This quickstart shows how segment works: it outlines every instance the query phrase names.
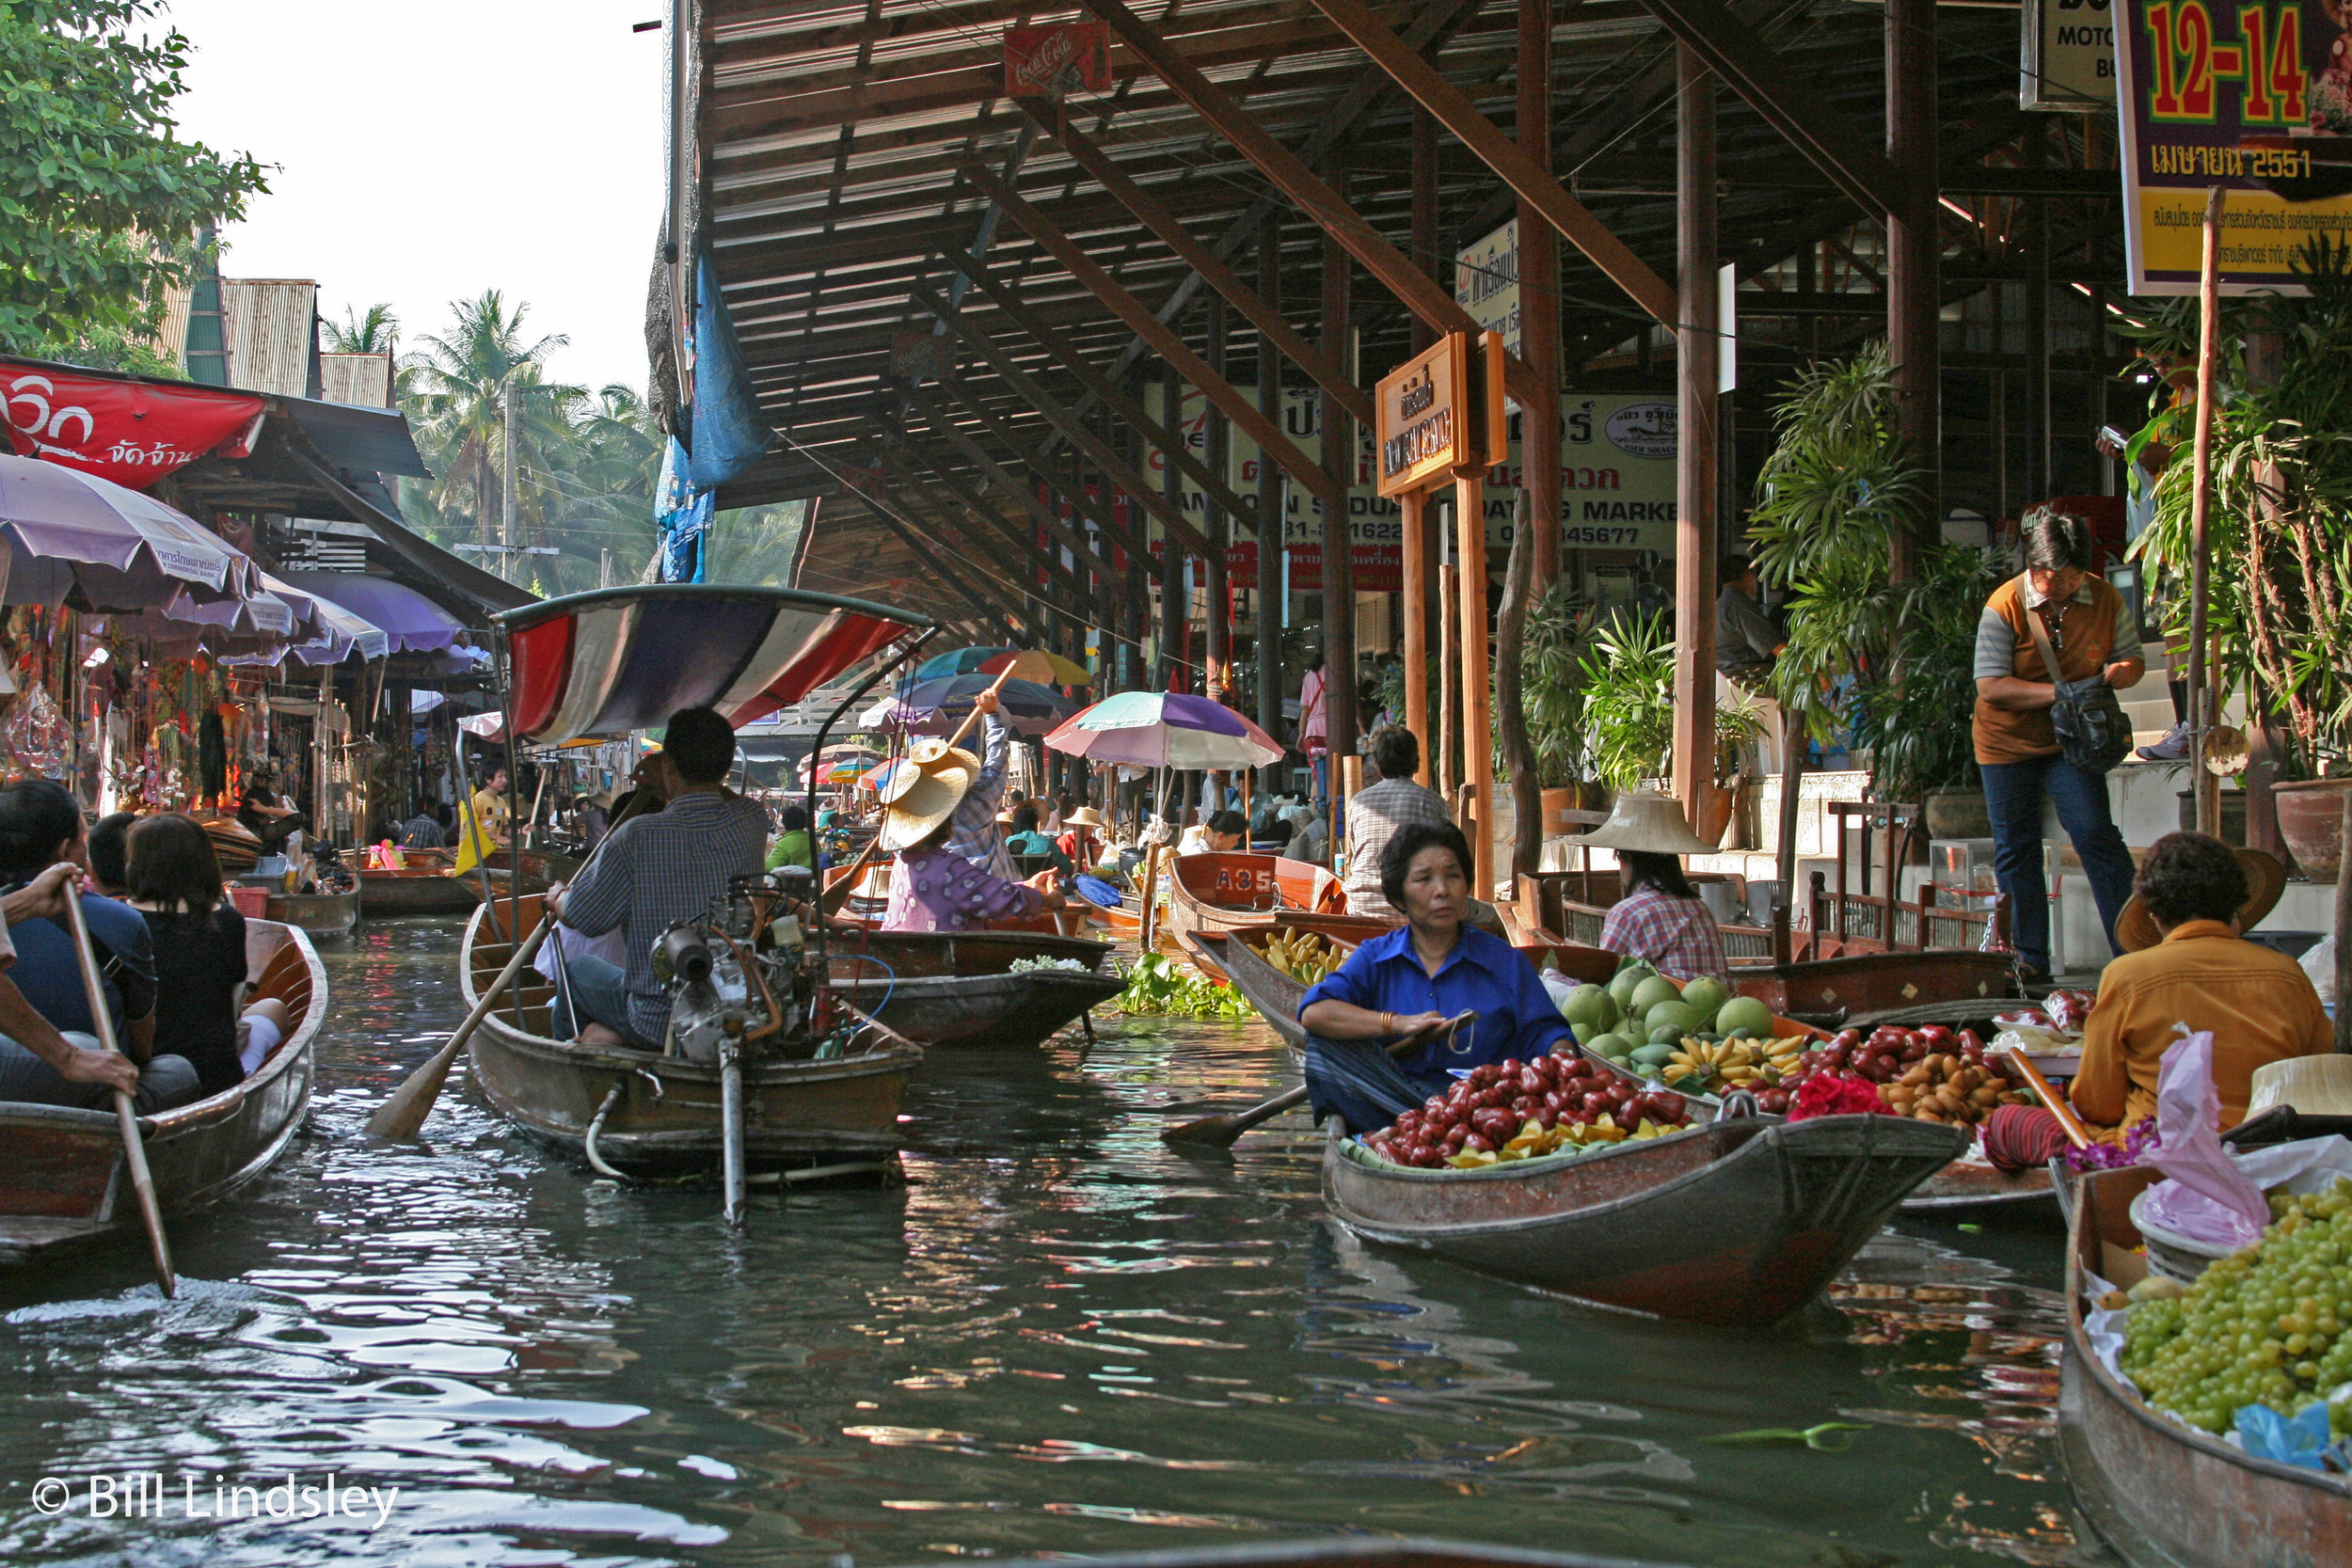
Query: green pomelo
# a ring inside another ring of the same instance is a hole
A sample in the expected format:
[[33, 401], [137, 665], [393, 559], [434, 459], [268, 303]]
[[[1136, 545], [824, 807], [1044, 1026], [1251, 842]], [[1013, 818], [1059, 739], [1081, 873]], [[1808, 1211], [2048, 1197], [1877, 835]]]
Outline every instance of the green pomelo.
[[[1635, 987], [1627, 1009], [1637, 1016], [1647, 1017], [1653, 1008], [1664, 1003], [1680, 1003], [1682, 990], [1671, 980], [1661, 975], [1654, 974]], [[1695, 1014], [1702, 1022], [1706, 1014]]]
[[1773, 1028], [1771, 1012], [1764, 1003], [1752, 997], [1735, 996], [1724, 1003], [1716, 1014], [1716, 1025], [1727, 1035], [1737, 1034], [1758, 1037], [1770, 1037]]
[[1712, 977], [1701, 976], [1687, 983], [1683, 990], [1682, 1000], [1700, 1013], [1703, 1019], [1715, 1019], [1719, 1010], [1732, 995], [1728, 987]]
[[1561, 1012], [1572, 1025], [1583, 1025], [1597, 1032], [1605, 1032], [1615, 1024], [1621, 1015], [1619, 1006], [1605, 988], [1595, 984], [1585, 984], [1578, 987], [1562, 1004]]
[[1634, 991], [1642, 984], [1656, 974], [1646, 963], [1625, 968], [1616, 974], [1606, 988], [1613, 1000], [1622, 1009], [1629, 1007]]
[[1696, 1031], [1706, 1022], [1696, 1009], [1678, 1000], [1659, 1002], [1644, 1014], [1645, 1026], [1655, 1036], [1661, 1029], [1672, 1029], [1677, 1039]]

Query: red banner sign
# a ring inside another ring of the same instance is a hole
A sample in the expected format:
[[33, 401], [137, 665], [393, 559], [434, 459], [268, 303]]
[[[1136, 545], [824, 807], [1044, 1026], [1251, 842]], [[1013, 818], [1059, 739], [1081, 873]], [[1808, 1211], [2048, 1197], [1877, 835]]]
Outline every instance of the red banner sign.
[[206, 388], [183, 388], [81, 375], [18, 363], [0, 363], [0, 400], [4, 400], [9, 441], [17, 454], [54, 462], [140, 490], [214, 451], [233, 458], [249, 455], [265, 405], [260, 397]]
[[[1352, 547], [1353, 590], [1362, 593], [1394, 593], [1402, 591], [1402, 548], [1399, 543], [1357, 541]], [[1320, 541], [1289, 544], [1289, 589], [1295, 593], [1318, 593], [1322, 591], [1323, 545]], [[1228, 543], [1227, 555], [1229, 586], [1235, 589], [1257, 589], [1258, 545], [1253, 541]]]
[[1032, 27], [1006, 27], [1003, 42], [1007, 94], [1016, 97], [1058, 97], [1074, 88], [1095, 93], [1108, 92], [1114, 85], [1108, 58], [1109, 32], [1107, 23], [1092, 22]]

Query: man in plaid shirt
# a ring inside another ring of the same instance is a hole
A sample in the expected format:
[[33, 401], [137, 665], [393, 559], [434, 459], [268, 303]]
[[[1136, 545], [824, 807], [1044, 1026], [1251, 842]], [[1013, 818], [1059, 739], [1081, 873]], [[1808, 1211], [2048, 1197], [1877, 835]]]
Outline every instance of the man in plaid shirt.
[[1359, 791], [1347, 801], [1348, 867], [1345, 881], [1348, 912], [1394, 919], [1398, 914], [1382, 891], [1380, 875], [1381, 854], [1392, 835], [1408, 823], [1452, 823], [1442, 798], [1413, 779], [1421, 762], [1418, 739], [1403, 727], [1388, 726], [1376, 731], [1371, 738], [1371, 759], [1381, 779]]
[[1621, 873], [1629, 891], [1608, 911], [1598, 942], [1603, 949], [1645, 958], [1668, 976], [1686, 981], [1703, 975], [1728, 982], [1729, 975], [1718, 928], [1707, 906], [1693, 895], [1677, 896], [1658, 884], [1643, 879], [1630, 862], [1663, 859], [1677, 881], [1684, 880], [1673, 858], [1620, 851]]

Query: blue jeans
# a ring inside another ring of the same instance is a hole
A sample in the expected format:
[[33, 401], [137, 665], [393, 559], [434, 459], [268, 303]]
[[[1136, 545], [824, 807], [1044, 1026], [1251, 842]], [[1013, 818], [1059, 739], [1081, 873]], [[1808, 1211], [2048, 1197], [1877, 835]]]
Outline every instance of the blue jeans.
[[[113, 1107], [112, 1091], [103, 1085], [68, 1081], [30, 1049], [0, 1036], [0, 1101], [104, 1111]], [[140, 1073], [134, 1098], [135, 1112], [146, 1116], [201, 1098], [199, 1077], [194, 1065], [182, 1055], [157, 1054]], [[78, 1050], [96, 1052], [102, 1048], [94, 1035], [70, 1031], [62, 1037]]]
[[2009, 896], [2013, 942], [2023, 969], [2038, 973], [2048, 969], [2048, 897], [2044, 876], [2042, 811], [2044, 796], [2054, 804], [2089, 879], [2112, 952], [2116, 921], [2133, 888], [2135, 867], [2119, 831], [2111, 821], [2105, 776], [2078, 768], [2056, 755], [2015, 763], [1980, 766], [1995, 847], [1995, 867], [1999, 889]]
[[631, 1022], [627, 971], [606, 959], [584, 954], [568, 958], [566, 967], [567, 991], [574, 1022], [602, 1023], [642, 1050], [660, 1050], [659, 1043], [646, 1041]]

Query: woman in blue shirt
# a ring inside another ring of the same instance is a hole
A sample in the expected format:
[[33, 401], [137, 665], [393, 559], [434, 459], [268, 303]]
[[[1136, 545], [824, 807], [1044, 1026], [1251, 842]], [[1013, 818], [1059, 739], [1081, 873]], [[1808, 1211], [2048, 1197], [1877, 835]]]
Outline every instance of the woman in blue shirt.
[[[1406, 927], [1363, 942], [1342, 968], [1306, 993], [1298, 1018], [1308, 1031], [1305, 1074], [1316, 1120], [1336, 1113], [1352, 1131], [1370, 1132], [1451, 1085], [1447, 1069], [1470, 1069], [1491, 1061], [1540, 1057], [1571, 1033], [1531, 964], [1503, 940], [1464, 923], [1470, 911], [1471, 853], [1463, 833], [1451, 823], [1416, 822], [1399, 829], [1383, 849], [1380, 865], [1382, 893], [1407, 918]], [[1401, 1059], [1390, 1057], [1386, 1043], [1469, 1011], [1478, 1019], [1451, 1038], [1441, 1033]]]

